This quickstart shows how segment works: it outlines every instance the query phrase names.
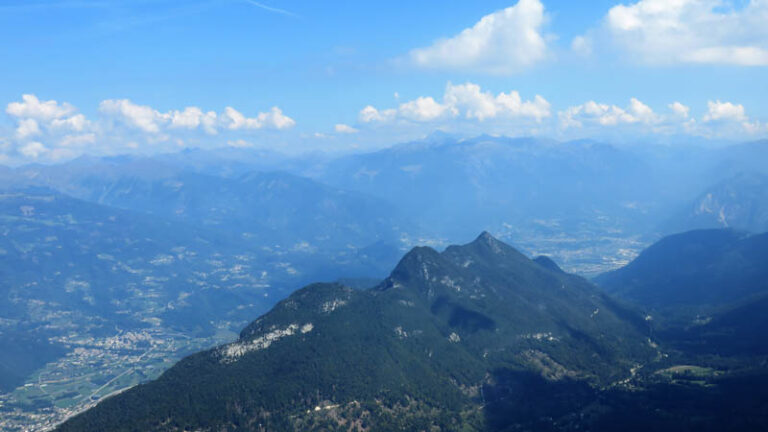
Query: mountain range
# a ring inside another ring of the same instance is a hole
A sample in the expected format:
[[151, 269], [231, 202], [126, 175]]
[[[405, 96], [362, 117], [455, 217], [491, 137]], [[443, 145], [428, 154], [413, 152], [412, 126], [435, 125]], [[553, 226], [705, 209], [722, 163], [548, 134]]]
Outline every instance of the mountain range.
[[[759, 162], [768, 148], [766, 141], [707, 149], [678, 146], [617, 146], [591, 141], [560, 142], [530, 138], [516, 139], [486, 136], [464, 139], [443, 134], [377, 151], [343, 156], [321, 155], [290, 157], [266, 150], [246, 149], [189, 150], [156, 156], [85, 157], [58, 164], [0, 168], [0, 244], [4, 319], [0, 320], [0, 414], [11, 411], [35, 424], [43, 411], [52, 424], [114, 392], [154, 378], [182, 356], [232, 340], [241, 328], [305, 283], [343, 279], [343, 285], [370, 288], [386, 277], [405, 251], [418, 244], [440, 248], [469, 239], [476, 230], [487, 229], [528, 256], [547, 255], [534, 261], [541, 267], [591, 276], [626, 265], [646, 246], [666, 234], [685, 231], [691, 227], [721, 227], [720, 214], [731, 229], [756, 232], [763, 226], [764, 178], [768, 171]], [[640, 315], [651, 314], [657, 337], [664, 327], [676, 335], [675, 344], [693, 349], [697, 340], [749, 333], [743, 316], [759, 316], [757, 303], [731, 301], [716, 311], [692, 304], [662, 313], [642, 301], [632, 306]], [[754, 350], [754, 339], [749, 339], [733, 350]], [[620, 297], [631, 283], [607, 290]], [[710, 326], [684, 327], [698, 318]], [[638, 302], [627, 292], [620, 302]]]
[[735, 354], [715, 357], [688, 350], [674, 340], [656, 339], [653, 322], [632, 305], [613, 299], [583, 278], [565, 273], [549, 258], [530, 259], [485, 232], [470, 244], [448, 247], [443, 253], [422, 246], [409, 251], [386, 279], [371, 289], [357, 290], [338, 284], [315, 284], [298, 291], [244, 329], [237, 341], [188, 357], [151, 382], [110, 398], [59, 427], [59, 431], [304, 430], [610, 430], [761, 430], [768, 422], [766, 369]]

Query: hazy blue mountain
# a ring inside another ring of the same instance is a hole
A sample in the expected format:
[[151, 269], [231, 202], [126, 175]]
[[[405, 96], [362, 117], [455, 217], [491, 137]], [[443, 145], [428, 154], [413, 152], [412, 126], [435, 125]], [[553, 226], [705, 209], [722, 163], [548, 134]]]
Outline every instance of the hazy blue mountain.
[[[135, 207], [188, 220], [193, 219], [251, 232], [290, 247], [312, 236], [339, 240], [325, 246], [338, 248], [350, 238], [356, 248], [377, 235], [360, 239], [358, 228], [377, 233], [387, 230], [382, 225], [396, 227], [397, 233], [384, 241], [391, 243], [401, 238], [409, 245], [428, 242], [442, 246], [470, 238], [477, 229], [487, 229], [531, 254], [552, 256], [569, 270], [592, 275], [624, 264], [660, 234], [694, 229], [685, 218], [670, 229], [664, 225], [672, 216], [690, 213], [692, 200], [713, 183], [753, 170], [766, 151], [766, 142], [721, 147], [640, 145], [618, 147], [587, 140], [564, 143], [531, 138], [516, 139], [484, 136], [466, 139], [438, 133], [426, 139], [373, 152], [336, 157], [330, 154], [292, 157], [256, 148], [193, 149], [150, 157], [125, 156], [101, 158], [83, 157], [63, 164], [51, 166], [30, 165], [16, 169], [7, 185], [44, 185], [76, 197], [131, 208]], [[269, 198], [247, 197], [262, 210], [258, 217], [287, 218], [285, 229], [258, 224], [239, 213], [238, 202], [219, 200], [217, 206], [206, 206], [203, 197], [217, 199], [216, 187], [227, 196], [243, 196], [243, 189], [254, 187], [247, 177], [279, 175], [292, 191], [325, 196], [337, 204], [338, 212], [305, 204], [300, 214], [319, 211], [319, 221], [334, 221], [327, 231], [308, 232], [313, 225], [280, 209], [298, 204], [293, 193]], [[344, 212], [351, 207], [369, 208], [376, 206], [374, 219], [369, 213], [357, 220]], [[314, 178], [318, 183], [308, 187], [301, 179], [284, 174], [267, 174], [276, 170]]]
[[663, 311], [662, 316], [671, 314], [685, 320], [703, 319], [707, 315], [750, 298], [768, 293], [768, 234], [751, 235], [731, 230], [697, 230], [664, 238], [644, 251], [633, 261], [625, 267], [599, 276], [596, 280], [607, 292], [640, 305], [648, 311]]
[[768, 165], [764, 162], [768, 161], [768, 140], [761, 140], [752, 142], [731, 145], [717, 151], [715, 161], [707, 164], [712, 166], [703, 178], [709, 181], [723, 179], [736, 176], [743, 173], [756, 173], [768, 175]]
[[[621, 209], [622, 201], [646, 201], [649, 196], [631, 196], [635, 192], [633, 180], [646, 170], [642, 161], [610, 146], [591, 142], [560, 143], [533, 139], [516, 139], [479, 137], [466, 140], [448, 139], [404, 144], [373, 153], [340, 158], [330, 164], [321, 179], [336, 186], [360, 191], [398, 203], [406, 211], [419, 214], [430, 226], [449, 234], [467, 235], [460, 227], [494, 226], [519, 220], [556, 216], [569, 209], [579, 217], [603, 205]], [[615, 180], [607, 183], [607, 177]]]
[[656, 237], [656, 228], [678, 208], [680, 202], [687, 202], [707, 185], [701, 183], [701, 173], [711, 169], [717, 160], [718, 151], [649, 145], [645, 146], [618, 147], [588, 140], [561, 142], [531, 138], [480, 137], [463, 139], [446, 136], [438, 136], [373, 152], [342, 157], [328, 163], [324, 171], [318, 171], [314, 178], [340, 188], [354, 190], [389, 201], [411, 220], [420, 223], [425, 236], [457, 241], [469, 238], [476, 229], [486, 229], [533, 255], [543, 254], [554, 257], [567, 269], [585, 274], [595, 274], [624, 264]]
[[[34, 185], [48, 187], [83, 200], [153, 215], [237, 236], [244, 236], [254, 243], [270, 247], [320, 249], [324, 251], [366, 247], [380, 241], [398, 247], [402, 233], [411, 228], [395, 207], [383, 200], [330, 187], [309, 179], [282, 172], [249, 172], [232, 177], [203, 174], [188, 170], [188, 164], [178, 162], [169, 157], [160, 156], [152, 158], [121, 157], [103, 158], [82, 157], [65, 164], [52, 166], [28, 166], [17, 169], [12, 186]], [[180, 154], [181, 159], [196, 152], [189, 151]], [[243, 165], [250, 159], [243, 157]]]
[[328, 187], [308, 179], [284, 173], [250, 173], [234, 179], [187, 173], [183, 173], [166, 179], [150, 181], [136, 177], [125, 177], [106, 183], [99, 177], [83, 178], [80, 184], [89, 189], [87, 200], [121, 208], [130, 209], [248, 237], [255, 243], [266, 245], [279, 244], [284, 247], [331, 248], [361, 247], [381, 241], [395, 243], [399, 241], [399, 230], [405, 228], [394, 207], [380, 200]]
[[637, 364], [649, 362], [656, 354], [645, 338], [646, 325], [640, 317], [604, 296], [585, 280], [539, 264], [485, 233], [468, 245], [450, 247], [441, 253], [421, 246], [408, 253], [384, 282], [363, 292], [335, 284], [315, 284], [300, 290], [245, 328], [236, 342], [188, 357], [152, 382], [109, 399], [61, 426], [60, 431], [195, 430], [415, 430], [499, 430], [516, 427], [526, 429], [553, 423], [537, 416], [530, 405], [509, 406], [517, 392], [541, 388], [533, 397], [543, 415], [572, 420], [569, 416], [594, 399], [596, 390], [631, 377]]
[[664, 230], [668, 232], [677, 232], [683, 230], [715, 228], [730, 228], [759, 233], [768, 231], [768, 176], [754, 173], [741, 174], [722, 181], [709, 188], [704, 192], [687, 208], [682, 211], [664, 225]]

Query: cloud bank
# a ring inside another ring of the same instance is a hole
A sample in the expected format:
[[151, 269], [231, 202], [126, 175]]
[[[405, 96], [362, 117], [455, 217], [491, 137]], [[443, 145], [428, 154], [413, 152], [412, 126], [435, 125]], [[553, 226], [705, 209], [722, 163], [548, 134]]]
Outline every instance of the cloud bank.
[[68, 158], [84, 153], [95, 153], [99, 154], [132, 150], [145, 146], [154, 146], [158, 148], [183, 145], [185, 139], [196, 139], [224, 134], [230, 135], [230, 140], [238, 141], [232, 134], [264, 130], [282, 131], [293, 128], [296, 123], [276, 106], [251, 118], [232, 107], [226, 107], [223, 112], [206, 111], [194, 106], [162, 112], [146, 105], [137, 104], [127, 99], [110, 99], [102, 101], [98, 106], [98, 118], [88, 119], [71, 104], [54, 100], [43, 101], [33, 94], [23, 94], [20, 101], [10, 102], [4, 111], [15, 124], [12, 136], [0, 139], [4, 143], [1, 149], [4, 161], [14, 157], [30, 160], [55, 160]]

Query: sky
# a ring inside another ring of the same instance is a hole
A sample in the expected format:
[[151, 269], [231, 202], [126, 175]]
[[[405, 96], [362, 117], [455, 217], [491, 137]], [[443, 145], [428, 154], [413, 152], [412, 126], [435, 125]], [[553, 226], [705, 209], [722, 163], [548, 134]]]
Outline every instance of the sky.
[[420, 138], [437, 130], [464, 135], [538, 136], [560, 140], [587, 138], [618, 142], [674, 144], [695, 141], [745, 141], [768, 138], [768, 0], [657, 0], [573, 2], [556, 0], [372, 2], [281, 0], [92, 0], [0, 0], [0, 163], [53, 162], [88, 154], [156, 153], [191, 147], [257, 147], [290, 153], [362, 151]]

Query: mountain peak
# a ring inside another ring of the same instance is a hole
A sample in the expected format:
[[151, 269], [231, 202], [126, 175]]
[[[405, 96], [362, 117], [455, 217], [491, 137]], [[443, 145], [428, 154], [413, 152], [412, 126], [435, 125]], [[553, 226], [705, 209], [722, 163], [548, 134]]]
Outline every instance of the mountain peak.
[[491, 234], [487, 231], [483, 231], [471, 244], [481, 244], [489, 246], [493, 246], [493, 245], [497, 246], [502, 243], [502, 242], [497, 239]]
[[439, 267], [442, 259], [439, 253], [432, 248], [431, 247], [415, 247], [404, 255], [390, 275], [389, 280], [404, 283], [415, 280], [428, 280], [430, 268]]

